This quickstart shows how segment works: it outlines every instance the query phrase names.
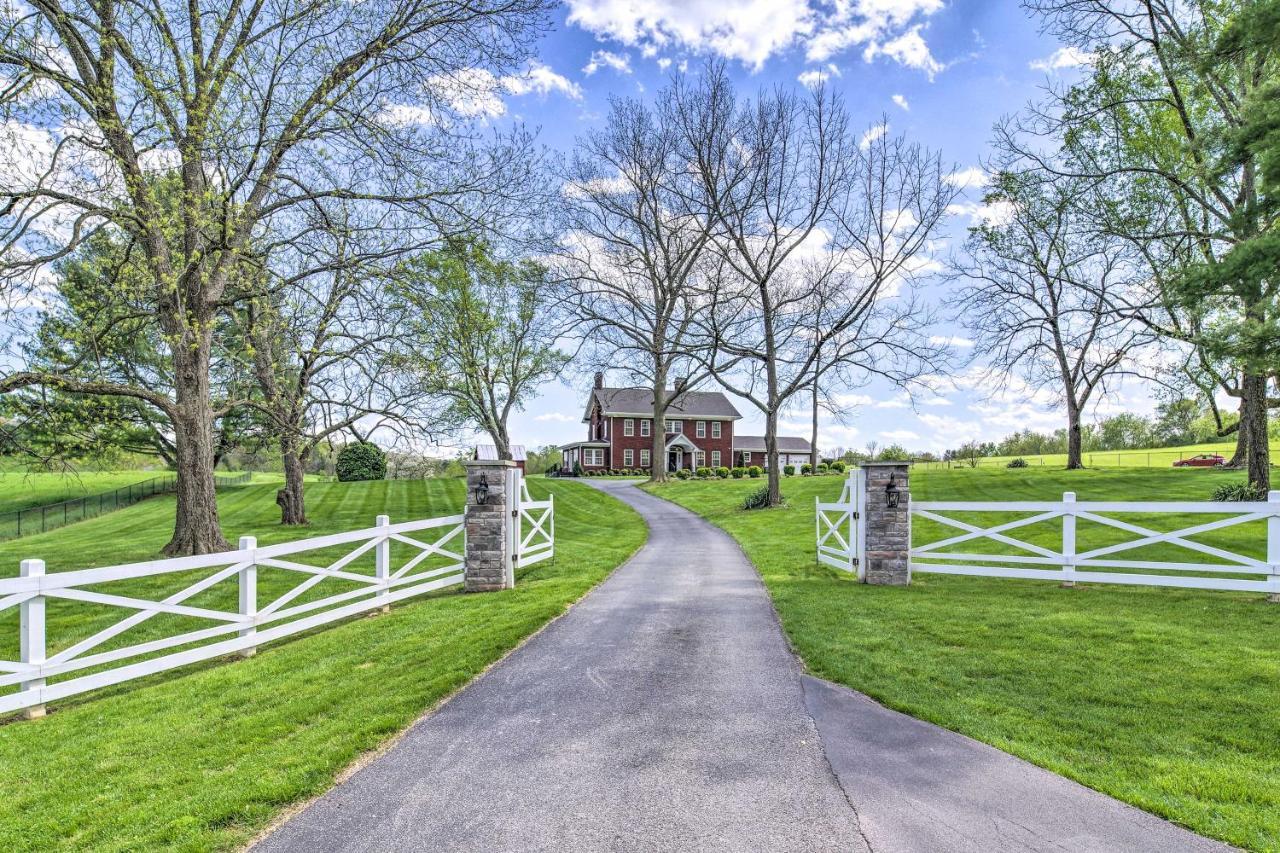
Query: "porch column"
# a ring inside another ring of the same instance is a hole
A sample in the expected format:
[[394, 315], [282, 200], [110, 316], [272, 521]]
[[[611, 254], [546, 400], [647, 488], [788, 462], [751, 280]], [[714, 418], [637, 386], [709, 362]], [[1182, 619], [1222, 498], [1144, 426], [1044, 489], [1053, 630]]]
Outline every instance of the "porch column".
[[[909, 472], [910, 462], [868, 462], [861, 465], [866, 473], [861, 508], [865, 515], [865, 582], [870, 584], [889, 585], [906, 585], [910, 583], [910, 556], [911, 538]], [[898, 505], [892, 508], [888, 506], [891, 481], [898, 497]]]
[[[467, 494], [464, 517], [466, 544], [464, 556], [464, 590], [470, 593], [501, 590], [512, 587], [511, 512], [514, 508], [510, 505], [511, 485], [517, 470], [514, 462], [507, 460], [465, 460]], [[478, 492], [482, 485], [487, 492], [484, 503], [478, 503]]]

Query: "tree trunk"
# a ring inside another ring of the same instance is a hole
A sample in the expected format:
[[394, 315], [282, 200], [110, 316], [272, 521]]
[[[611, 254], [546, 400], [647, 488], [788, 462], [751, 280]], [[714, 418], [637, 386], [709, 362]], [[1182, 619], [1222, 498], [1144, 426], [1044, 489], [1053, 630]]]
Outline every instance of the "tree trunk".
[[777, 411], [772, 411], [767, 414], [765, 436], [767, 469], [768, 506], [780, 506], [782, 502], [780, 483], [781, 472], [779, 465], [777, 439]]
[[1082, 438], [1079, 407], [1069, 401], [1068, 409], [1067, 460], [1066, 469], [1074, 470], [1083, 468], [1082, 457]]
[[658, 370], [653, 385], [653, 421], [651, 427], [651, 469], [650, 482], [657, 483], [668, 482], [664, 416], [668, 407], [665, 384], [666, 384], [665, 372]]
[[813, 384], [812, 418], [811, 441], [811, 463], [816, 473], [820, 459], [818, 443], [819, 394], [818, 381], [816, 377]]
[[1246, 466], [1249, 458], [1250, 442], [1249, 436], [1250, 414], [1248, 396], [1245, 391], [1248, 381], [1247, 375], [1241, 377], [1241, 401], [1238, 408], [1239, 420], [1236, 426], [1236, 446], [1232, 458], [1226, 463], [1228, 467], [1237, 468], [1242, 468]]
[[276, 502], [281, 508], [281, 525], [304, 525], [308, 523], [305, 514], [304, 489], [304, 463], [291, 439], [282, 439], [281, 447], [285, 481], [284, 488], [277, 491]]
[[214, 418], [210, 397], [209, 378], [210, 325], [197, 336], [198, 343], [194, 347], [174, 346], [173, 353], [176, 411], [174, 419], [177, 505], [173, 536], [162, 552], [169, 556], [204, 554], [230, 549], [220, 527], [213, 468], [214, 444], [213, 426]]
[[1270, 465], [1269, 456], [1267, 396], [1267, 376], [1246, 373], [1242, 382], [1242, 408], [1241, 433], [1246, 443], [1246, 461], [1249, 484], [1260, 491], [1270, 490]]

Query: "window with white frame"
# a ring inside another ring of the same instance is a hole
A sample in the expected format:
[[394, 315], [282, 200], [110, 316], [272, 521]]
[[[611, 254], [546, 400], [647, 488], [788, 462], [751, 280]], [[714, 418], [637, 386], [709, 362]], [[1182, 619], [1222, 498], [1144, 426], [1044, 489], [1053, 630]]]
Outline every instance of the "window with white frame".
[[720, 421], [713, 421], [711, 425], [712, 437], [717, 439], [721, 438], [721, 432], [722, 426]]
[[625, 467], [632, 467], [634, 463], [634, 451], [629, 448], [623, 450], [623, 462]]
[[683, 427], [682, 421], [676, 420], [666, 420], [664, 426], [666, 434], [681, 434], [683, 431], [682, 427]]
[[584, 448], [584, 464], [591, 466], [604, 466], [604, 448]]
[[651, 434], [651, 419], [642, 419], [640, 422], [640, 435], [643, 437], [649, 437]]
[[705, 461], [706, 455], [704, 451], [700, 450], [695, 451], [695, 467], [705, 467], [706, 462]]
[[629, 437], [634, 436], [634, 428], [635, 426], [634, 419], [630, 418], [626, 418], [624, 421], [624, 436]]
[[721, 452], [718, 450], [714, 450], [711, 452], [712, 466], [713, 467], [717, 468], [721, 466]]
[[742, 454], [742, 458], [744, 465], [751, 464], [752, 454], [748, 451], [744, 451]]
[[706, 438], [706, 421], [696, 421], [696, 437], [701, 438]]
[[641, 467], [648, 467], [650, 464], [650, 449], [640, 449], [640, 463]]

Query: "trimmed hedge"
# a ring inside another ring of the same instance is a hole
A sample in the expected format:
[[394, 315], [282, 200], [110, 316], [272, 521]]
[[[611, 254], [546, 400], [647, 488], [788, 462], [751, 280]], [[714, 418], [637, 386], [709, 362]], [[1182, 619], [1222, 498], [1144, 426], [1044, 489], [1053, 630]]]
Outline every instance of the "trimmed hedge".
[[369, 442], [354, 442], [343, 446], [337, 456], [335, 469], [338, 481], [343, 482], [382, 480], [386, 478], [387, 468], [385, 453], [376, 445]]

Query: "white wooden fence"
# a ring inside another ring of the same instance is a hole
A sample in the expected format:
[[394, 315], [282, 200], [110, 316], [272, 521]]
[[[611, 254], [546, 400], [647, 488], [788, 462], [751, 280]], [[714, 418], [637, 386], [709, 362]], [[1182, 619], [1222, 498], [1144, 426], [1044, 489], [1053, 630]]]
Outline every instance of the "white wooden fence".
[[[1272, 491], [1266, 502], [1076, 502], [1074, 493], [1064, 493], [1062, 501], [982, 502], [911, 502], [913, 517], [930, 520], [961, 532], [911, 549], [911, 571], [963, 575], [1058, 580], [1070, 584], [1079, 582], [1181, 587], [1266, 593], [1280, 600], [1280, 491]], [[1080, 550], [1078, 546], [1077, 524], [1080, 520], [1129, 534], [1126, 540]], [[1056, 549], [1008, 535], [1012, 531], [1061, 518], [1061, 537]], [[1178, 547], [1201, 557], [1197, 560], [1126, 559], [1133, 551], [1162, 544]], [[1265, 522], [1266, 533], [1235, 530], [1230, 548], [1213, 546], [1190, 538], [1215, 531], [1229, 530], [1253, 522]], [[1184, 515], [1220, 517], [1165, 532], [1146, 526], [1162, 516], [1168, 518]], [[985, 526], [951, 517], [947, 513], [1018, 513], [1019, 518]], [[973, 547], [981, 541], [1002, 543], [1018, 553], [984, 553]], [[1265, 536], [1265, 559], [1240, 552], [1252, 543], [1257, 552]], [[1111, 517], [1115, 515], [1140, 516], [1129, 521]]]
[[859, 468], [849, 470], [840, 497], [835, 502], [823, 502], [815, 498], [815, 511], [816, 557], [818, 562], [855, 574], [860, 581], [864, 578], [865, 519], [860, 510], [860, 503], [865, 490], [865, 471]]
[[[20, 661], [0, 660], [0, 690], [18, 684], [18, 691], [0, 695], [0, 713], [40, 706], [47, 702], [228, 654], [251, 655], [258, 645], [412, 597], [461, 583], [465, 533], [462, 514], [396, 524], [379, 515], [375, 527], [258, 548], [253, 537], [242, 538], [236, 551], [47, 574], [43, 560], [23, 560], [19, 577], [0, 580], [0, 611], [20, 607]], [[50, 655], [46, 634], [46, 603], [52, 600], [83, 602], [132, 611], [127, 617]], [[200, 579], [157, 600], [90, 589], [103, 584], [190, 572], [206, 573]], [[114, 638], [164, 613], [209, 621], [210, 626], [94, 652]], [[302, 576], [301, 581], [262, 605], [258, 597], [258, 568], [270, 568]], [[238, 608], [235, 612], [183, 603], [223, 582], [238, 583]], [[343, 546], [354, 548], [323, 566], [285, 558]], [[298, 599], [326, 580], [344, 581], [344, 591], [321, 598]], [[353, 562], [373, 551], [372, 572], [349, 569]], [[408, 554], [397, 568], [392, 566], [392, 543], [400, 543]], [[48, 683], [51, 679], [86, 670], [90, 673]], [[163, 655], [155, 653], [186, 647]]]
[[513, 474], [512, 481], [517, 484], [515, 490], [518, 499], [511, 503], [518, 508], [513, 517], [513, 555], [514, 569], [518, 570], [554, 557], [554, 495], [550, 495], [546, 501], [535, 501], [530, 496], [526, 480], [517, 469]]

